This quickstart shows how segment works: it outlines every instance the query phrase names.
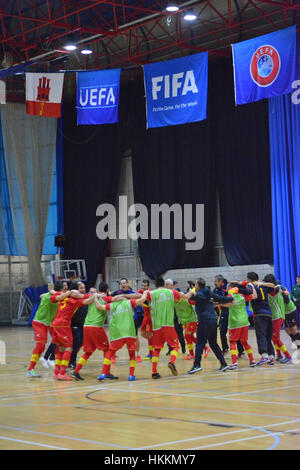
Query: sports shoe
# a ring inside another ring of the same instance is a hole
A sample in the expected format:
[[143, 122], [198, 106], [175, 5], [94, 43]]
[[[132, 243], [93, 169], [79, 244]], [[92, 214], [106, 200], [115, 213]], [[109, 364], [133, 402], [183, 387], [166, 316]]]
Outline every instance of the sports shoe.
[[131, 381], [135, 381], [136, 380], [136, 376], [133, 375], [129, 375], [128, 379], [131, 383]]
[[77, 372], [73, 371], [71, 374], [71, 376], [74, 380], [78, 381], [82, 381], [85, 379]]
[[207, 346], [205, 346], [205, 353], [204, 358], [207, 358], [208, 355], [211, 350], [211, 348]]
[[142, 360], [147, 361], [152, 361], [152, 356], [153, 355], [149, 354]]
[[49, 365], [47, 360], [43, 357], [39, 359], [41, 360], [40, 361], [44, 368], [45, 367], [47, 369], [49, 369]]
[[256, 364], [257, 366], [256, 361], [255, 362], [254, 360], [250, 362], [250, 367], [252, 367], [252, 368], [256, 366]]
[[50, 359], [46, 362], [48, 362], [48, 365], [54, 368], [55, 368], [55, 360], [50, 360]]
[[219, 369], [217, 370], [220, 371], [224, 372], [229, 369], [229, 367], [226, 363], [226, 365], [221, 365]]
[[105, 374], [100, 374], [97, 378], [98, 381], [102, 381], [106, 379], [107, 377], [107, 375]]
[[66, 374], [58, 374], [57, 378], [58, 380], [67, 381], [72, 381], [72, 379], [69, 375], [65, 373]]
[[141, 363], [142, 361], [141, 357], [139, 356], [141, 355], [137, 355], [136, 358], [136, 362]]
[[195, 373], [202, 370], [202, 367], [200, 366], [193, 366], [192, 369], [191, 368], [188, 372], [189, 375], [191, 375]]
[[270, 365], [274, 365], [276, 363], [276, 359], [274, 357], [270, 359], [269, 359], [267, 363]]
[[160, 379], [161, 377], [159, 373], [152, 373], [152, 379]]
[[112, 375], [114, 374], [108, 374], [110, 375], [106, 375], [106, 378], [110, 380], [118, 380], [119, 378], [119, 377]]
[[42, 376], [38, 374], [37, 374], [33, 368], [32, 370], [28, 371], [27, 370], [26, 376], [29, 377], [35, 378], [39, 378]]
[[277, 356], [276, 358], [276, 362], [282, 362], [280, 361], [284, 358], [281, 356]]
[[194, 356], [190, 354], [188, 356], [184, 357], [184, 360], [190, 360], [194, 359]]
[[232, 364], [227, 368], [230, 370], [238, 370], [238, 364], [236, 363]]
[[292, 357], [286, 357], [280, 360], [280, 362], [281, 364], [285, 364], [290, 362], [292, 361]]
[[268, 358], [264, 358], [262, 357], [258, 363], [255, 365], [259, 366], [263, 364], [265, 364], [269, 362], [269, 359]]
[[175, 366], [171, 361], [170, 363], [169, 361], [168, 366], [174, 376], [177, 376], [178, 374], [178, 372]]
[[100, 374], [97, 378], [97, 380], [102, 381], [107, 379], [111, 380], [115, 380], [119, 378], [117, 377], [112, 374], [107, 374], [109, 375], [104, 374]]
[[54, 379], [58, 379], [58, 374], [54, 373], [52, 377]]

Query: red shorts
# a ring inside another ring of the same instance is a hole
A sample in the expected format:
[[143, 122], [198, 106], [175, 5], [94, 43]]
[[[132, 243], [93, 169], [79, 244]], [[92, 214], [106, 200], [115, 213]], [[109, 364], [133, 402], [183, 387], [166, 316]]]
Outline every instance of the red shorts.
[[84, 333], [83, 348], [84, 352], [93, 352], [97, 349], [106, 351], [109, 347], [109, 343], [108, 338], [105, 331], [103, 327], [85, 326], [84, 329]]
[[36, 342], [41, 342], [46, 343], [47, 341], [48, 334], [49, 328], [48, 326], [37, 321], [33, 321], [32, 324], [32, 326], [34, 330], [34, 338]]
[[164, 326], [159, 329], [154, 331], [153, 334], [153, 345], [155, 349], [162, 349], [165, 343], [166, 343], [173, 349], [177, 350], [179, 349], [178, 340], [177, 334], [175, 328], [170, 326]]
[[59, 326], [53, 326], [51, 331], [52, 337], [52, 342], [58, 345], [63, 347], [68, 348], [72, 347], [73, 343], [73, 337], [71, 327]]
[[185, 329], [185, 334], [190, 335], [194, 335], [192, 334], [197, 333], [198, 323], [199, 322], [196, 321], [188, 323]]
[[127, 347], [128, 351], [136, 351], [137, 349], [137, 339], [135, 338], [121, 338], [123, 339], [116, 340], [111, 342], [109, 348], [109, 349], [113, 351], [117, 351], [123, 347], [125, 344]]
[[246, 342], [248, 342], [248, 332], [249, 326], [246, 326], [244, 327], [232, 329], [229, 329], [229, 341], [233, 341], [235, 342], [239, 340]]
[[280, 331], [283, 321], [282, 317], [277, 319], [273, 320], [273, 326], [272, 337], [276, 337], [276, 338], [280, 339]]

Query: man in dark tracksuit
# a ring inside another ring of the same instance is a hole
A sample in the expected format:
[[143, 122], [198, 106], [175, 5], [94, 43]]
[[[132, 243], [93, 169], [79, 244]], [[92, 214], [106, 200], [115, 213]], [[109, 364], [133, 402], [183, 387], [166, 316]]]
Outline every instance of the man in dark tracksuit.
[[[222, 346], [222, 353], [224, 354], [228, 352], [229, 348], [227, 340], [228, 322], [229, 312], [228, 308], [221, 306], [221, 315], [219, 325], [220, 335]], [[220, 274], [215, 277], [215, 288], [212, 293], [220, 296], [227, 297], [226, 287], [227, 289], [227, 282], [225, 278]], [[243, 353], [244, 349], [240, 341], [238, 341], [237, 346], [239, 357]]]
[[198, 371], [202, 370], [201, 365], [201, 359], [206, 342], [208, 341], [210, 347], [219, 361], [220, 363], [219, 371], [225, 371], [228, 367], [221, 350], [217, 342], [217, 319], [214, 308], [212, 297], [216, 301], [222, 301], [222, 303], [226, 303], [226, 299], [222, 296], [213, 295], [203, 279], [199, 279], [196, 283], [196, 293], [194, 294], [190, 292], [185, 294], [185, 298], [195, 303], [195, 307], [198, 320], [197, 339], [194, 364], [192, 368], [188, 373], [193, 374]]
[[268, 300], [268, 294], [275, 295], [278, 291], [274, 284], [258, 282], [258, 274], [250, 271], [247, 275], [248, 289], [256, 291], [257, 297], [256, 299], [251, 301], [251, 305], [254, 316], [254, 322], [258, 348], [259, 353], [262, 356], [260, 361], [256, 365], [261, 365], [265, 363], [272, 364], [276, 362], [274, 357], [275, 353], [272, 342], [272, 334], [273, 330], [272, 313]]

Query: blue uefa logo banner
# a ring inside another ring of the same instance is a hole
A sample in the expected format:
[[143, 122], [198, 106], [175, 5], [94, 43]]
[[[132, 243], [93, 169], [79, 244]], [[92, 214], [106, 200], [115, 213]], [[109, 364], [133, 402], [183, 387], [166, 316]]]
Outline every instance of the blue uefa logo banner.
[[109, 124], [118, 122], [118, 114], [120, 90], [120, 79], [121, 69], [87, 72], [77, 72], [77, 125], [86, 125]]
[[189, 56], [168, 61], [144, 65], [144, 76], [147, 105], [147, 128], [159, 127], [182, 124], [200, 121], [206, 119], [207, 99], [208, 67], [208, 53], [205, 52]]
[[243, 104], [286, 94], [293, 91], [292, 84], [296, 77], [296, 26], [287, 28], [249, 40], [234, 44], [232, 46], [235, 86], [235, 99], [237, 105]]

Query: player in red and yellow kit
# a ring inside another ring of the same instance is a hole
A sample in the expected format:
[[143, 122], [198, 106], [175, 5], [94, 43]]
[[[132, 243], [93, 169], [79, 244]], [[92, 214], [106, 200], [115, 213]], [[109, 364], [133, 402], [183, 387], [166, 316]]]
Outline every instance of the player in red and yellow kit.
[[40, 357], [44, 350], [47, 342], [48, 331], [51, 330], [51, 325], [57, 313], [57, 305], [54, 305], [50, 300], [51, 296], [59, 301], [64, 299], [67, 296], [61, 292], [62, 288], [62, 282], [56, 282], [54, 286], [54, 290], [41, 295], [41, 302], [32, 323], [36, 345], [32, 353], [31, 360], [27, 373], [27, 377], [40, 377], [40, 375], [35, 372], [35, 367], [38, 362]]
[[[75, 369], [71, 374], [71, 377], [76, 380], [85, 380], [80, 376], [79, 372], [91, 356], [97, 349], [103, 352], [105, 356], [109, 348], [109, 341], [104, 328], [107, 312], [98, 307], [101, 304], [105, 306], [107, 302], [116, 302], [121, 300], [122, 296], [116, 296], [114, 297], [108, 296], [109, 286], [105, 283], [101, 283], [99, 287], [99, 294], [94, 297], [94, 302], [89, 305], [87, 314], [84, 325], [83, 348], [84, 353], [80, 359]], [[97, 294], [96, 288], [90, 289], [90, 293]]]
[[[152, 360], [153, 350], [153, 334], [144, 336], [145, 331], [147, 328], [147, 323], [148, 325], [148, 330], [146, 331], [151, 331], [151, 327], [149, 325], [149, 318], [151, 318], [151, 310], [149, 306], [149, 302], [145, 300], [145, 303], [141, 306], [143, 306], [144, 316], [143, 321], [141, 325], [141, 330], [142, 336], [147, 338], [148, 344], [148, 355], [143, 359], [146, 360]], [[146, 291], [149, 290], [150, 284], [149, 280], [146, 279], [142, 281], [142, 286], [138, 293], [142, 294]], [[144, 323], [145, 319], [146, 316], [146, 323]]]
[[[91, 304], [94, 300], [94, 296], [89, 294], [82, 295], [75, 289], [72, 290], [73, 287], [77, 287], [77, 283], [70, 286], [71, 291], [68, 291], [68, 297], [58, 303], [59, 304], [56, 317], [52, 325], [52, 337], [53, 343], [57, 344], [57, 347], [55, 357], [55, 368], [53, 378], [60, 380], [72, 381], [72, 379], [66, 372], [70, 359], [72, 351], [73, 337], [71, 327], [71, 321], [78, 308], [84, 305]], [[58, 301], [55, 296], [51, 296], [50, 299], [54, 303]]]
[[146, 293], [144, 295], [134, 294], [135, 297], [139, 296], [139, 298], [128, 300], [126, 299], [104, 305], [99, 304], [98, 309], [110, 311], [110, 343], [109, 350], [105, 356], [103, 365], [102, 372], [97, 379], [101, 381], [107, 379], [118, 379], [110, 373], [111, 359], [116, 351], [117, 351], [126, 345], [128, 350], [130, 363], [129, 364], [129, 381], [135, 381], [135, 377], [134, 373], [136, 365], [136, 359], [135, 354], [137, 349], [136, 330], [133, 317], [136, 306], [141, 305], [146, 299]]
[[[157, 289], [147, 293], [147, 299], [150, 303], [151, 309], [151, 322], [148, 323], [153, 332], [153, 342], [154, 350], [152, 358], [152, 379], [158, 379], [161, 377], [157, 370], [160, 352], [166, 342], [171, 348], [171, 359], [168, 366], [174, 376], [178, 374], [175, 364], [178, 353], [179, 346], [178, 343], [178, 337], [174, 325], [174, 303], [180, 300], [182, 296], [177, 290], [171, 290], [165, 287], [165, 283], [163, 278], [158, 278], [155, 282]], [[143, 324], [143, 330], [146, 334], [146, 319]]]

